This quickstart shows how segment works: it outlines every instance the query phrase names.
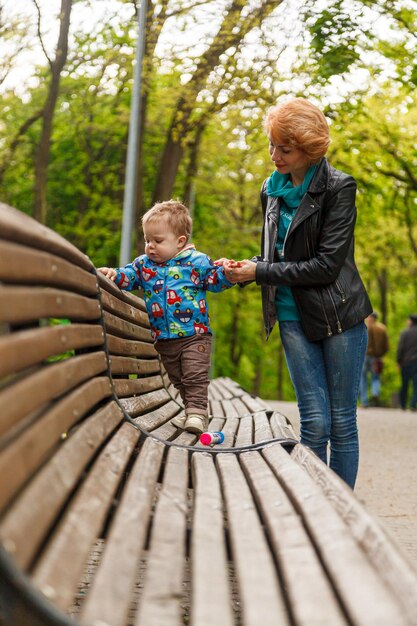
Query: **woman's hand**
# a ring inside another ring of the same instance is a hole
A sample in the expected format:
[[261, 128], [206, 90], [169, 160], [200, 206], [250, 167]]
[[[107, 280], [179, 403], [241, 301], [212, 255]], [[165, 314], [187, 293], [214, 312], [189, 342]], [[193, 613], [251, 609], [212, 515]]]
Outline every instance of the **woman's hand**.
[[117, 274], [116, 270], [114, 268], [102, 267], [97, 269], [99, 271], [105, 275], [108, 278], [113, 281], [115, 281]]
[[228, 263], [224, 264], [225, 273], [228, 280], [233, 283], [241, 283], [254, 281], [256, 276], [256, 263], [245, 259], [246, 260], [238, 261], [238, 262], [231, 260]]

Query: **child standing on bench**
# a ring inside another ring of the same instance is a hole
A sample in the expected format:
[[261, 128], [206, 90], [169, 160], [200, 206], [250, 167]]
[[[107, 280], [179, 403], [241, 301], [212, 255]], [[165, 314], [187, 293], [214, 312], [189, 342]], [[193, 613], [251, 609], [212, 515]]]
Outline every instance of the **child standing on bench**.
[[208, 425], [208, 392], [212, 334], [209, 321], [206, 291], [219, 292], [234, 286], [227, 280], [223, 266], [216, 266], [208, 256], [196, 250], [194, 245], [189, 243], [192, 229], [192, 220], [186, 206], [173, 200], [156, 204], [144, 214], [142, 221], [145, 243], [145, 253], [126, 266], [118, 269], [101, 267], [100, 271], [124, 290], [142, 289], [156, 349], [172, 383], [179, 391], [185, 407], [185, 416], [172, 419], [175, 426], [197, 434], [204, 432]]

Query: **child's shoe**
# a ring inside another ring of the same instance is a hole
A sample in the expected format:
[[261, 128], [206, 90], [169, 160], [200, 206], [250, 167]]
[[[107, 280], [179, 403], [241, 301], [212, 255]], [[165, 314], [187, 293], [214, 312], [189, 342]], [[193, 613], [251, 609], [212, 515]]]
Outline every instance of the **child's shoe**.
[[181, 415], [176, 417], [171, 420], [171, 424], [175, 426], [177, 428], [183, 429], [185, 428], [185, 424], [187, 420], [188, 415]]
[[188, 432], [196, 434], [200, 434], [206, 431], [208, 427], [208, 417], [203, 415], [197, 414], [188, 414], [187, 417], [184, 428]]

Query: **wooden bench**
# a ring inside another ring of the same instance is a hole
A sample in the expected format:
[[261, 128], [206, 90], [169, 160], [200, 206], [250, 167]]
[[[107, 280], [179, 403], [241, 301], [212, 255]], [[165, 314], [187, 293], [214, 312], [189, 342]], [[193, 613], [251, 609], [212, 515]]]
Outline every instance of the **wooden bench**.
[[354, 625], [397, 626], [417, 624], [417, 577], [413, 568], [346, 486], [296, 439], [289, 421], [228, 378], [213, 379], [210, 388], [211, 430], [223, 430], [225, 443], [212, 448], [201, 447], [194, 435], [177, 430], [169, 421], [183, 410], [175, 389], [171, 388], [153, 347], [142, 299], [122, 291], [96, 272], [91, 260], [62, 238], [13, 208], [0, 205], [0, 622], [8, 626], [86, 625], [91, 626], [199, 626]]

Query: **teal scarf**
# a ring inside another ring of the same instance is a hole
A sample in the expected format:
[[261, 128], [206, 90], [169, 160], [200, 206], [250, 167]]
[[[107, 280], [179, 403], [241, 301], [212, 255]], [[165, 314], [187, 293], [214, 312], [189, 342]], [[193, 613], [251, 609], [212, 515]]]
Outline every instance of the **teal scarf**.
[[274, 171], [268, 179], [266, 192], [268, 196], [280, 197], [290, 209], [298, 207], [310, 184], [318, 165], [316, 164], [309, 167], [303, 181], [300, 185], [294, 187], [290, 179], [290, 174], [281, 174], [277, 171]]

